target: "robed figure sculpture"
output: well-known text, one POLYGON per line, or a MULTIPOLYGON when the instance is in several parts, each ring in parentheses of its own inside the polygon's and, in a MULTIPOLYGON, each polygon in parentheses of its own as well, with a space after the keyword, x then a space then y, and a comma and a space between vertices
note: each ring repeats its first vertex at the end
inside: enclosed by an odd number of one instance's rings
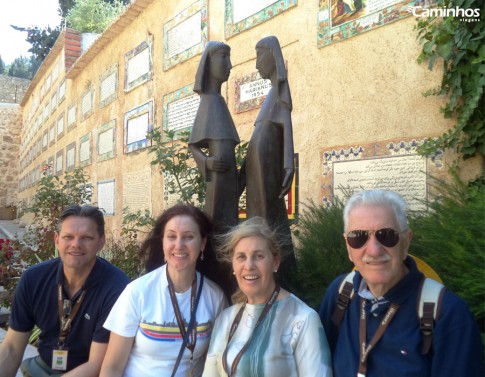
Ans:
POLYGON ((286 280, 289 268, 294 266, 295 262, 286 206, 284 198, 290 190, 295 170, 294 163, 294 150, 291 114, 292 108, 292 102, 285 65, 278 39, 272 35, 259 41, 256 46, 256 67, 262 78, 271 80, 272 86, 265 99, 255 123, 255 127, 249 142, 247 153, 241 170, 240 185, 240 193, 246 187, 247 214, 248 218, 259 216, 267 220, 268 224, 280 234, 279 240, 286 255, 284 262, 280 267, 282 280, 286 280))
POLYGON ((238 181, 238 174, 235 155, 235 148, 240 141, 232 118, 221 92, 221 84, 227 81, 232 67, 230 59, 230 46, 221 42, 209 41, 202 55, 196 75, 194 91, 200 95, 200 102, 189 141, 189 145, 199 170, 207 182, 205 205, 205 211, 213 220, 216 235, 238 224, 238 204, 239 200, 238 181))

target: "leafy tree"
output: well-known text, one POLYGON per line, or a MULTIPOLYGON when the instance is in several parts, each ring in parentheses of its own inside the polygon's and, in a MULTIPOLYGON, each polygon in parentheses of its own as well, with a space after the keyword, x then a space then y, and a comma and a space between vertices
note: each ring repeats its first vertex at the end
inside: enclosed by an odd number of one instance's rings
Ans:
POLYGON ((76 0, 74 6, 71 8, 66 16, 67 25, 81 32, 101 33, 110 25, 113 20, 121 14, 125 8, 122 0, 112 0, 112 2, 108 2, 101 0, 76 0))
POLYGON ((428 65, 431 70, 437 60, 443 62, 443 77, 441 85, 438 89, 427 91, 427 95, 449 95, 448 103, 442 108, 445 118, 456 117, 457 121, 455 126, 435 141, 428 142, 422 150, 427 155, 433 153, 437 149, 457 147, 462 154, 464 159, 479 155, 485 156, 485 97, 484 93, 485 81, 485 19, 483 15, 485 11, 483 0, 436 0, 437 7, 475 9, 482 13, 482 18, 468 22, 457 17, 420 17, 415 28, 418 32, 419 42, 424 46, 418 58, 418 62, 428 61, 428 65))
POLYGON ((21 56, 21 57, 15 59, 9 67, 8 71, 8 75, 12 77, 15 77, 27 79, 31 79, 32 77, 32 73, 30 67, 31 67, 29 59, 21 56))
POLYGON ((4 62, 1 57, 0 55, 0 74, 4 74, 6 70, 6 67, 4 62))
POLYGON ((65 17, 73 7, 76 1, 77 0, 59 0, 59 7, 58 12, 61 17, 65 17))
POLYGON ((45 28, 33 27, 28 28, 11 25, 13 29, 23 32, 27 32, 27 36, 26 41, 30 43, 32 46, 28 51, 32 53, 37 61, 42 62, 49 53, 56 41, 60 33, 60 25, 53 29, 49 26, 45 28))

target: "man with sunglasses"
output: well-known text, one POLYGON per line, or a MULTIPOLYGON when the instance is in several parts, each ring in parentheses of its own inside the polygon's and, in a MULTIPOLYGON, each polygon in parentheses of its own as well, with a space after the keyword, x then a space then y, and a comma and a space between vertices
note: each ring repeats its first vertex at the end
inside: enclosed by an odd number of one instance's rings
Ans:
POLYGON ((334 376, 383 377, 419 376, 424 377, 484 376, 483 348, 477 325, 465 302, 449 291, 444 290, 440 310, 433 327, 430 350, 423 346, 423 336, 417 312, 419 291, 424 278, 423 274, 419 272, 413 259, 408 256, 408 249, 413 235, 408 226, 405 200, 395 192, 380 190, 369 190, 354 194, 348 201, 344 210, 345 237, 349 259, 354 263, 357 271, 347 286, 342 283, 346 275, 336 278, 327 289, 320 310, 320 315, 333 356, 334 376), (347 297, 353 297, 348 303, 342 302, 341 286, 349 290, 347 297))

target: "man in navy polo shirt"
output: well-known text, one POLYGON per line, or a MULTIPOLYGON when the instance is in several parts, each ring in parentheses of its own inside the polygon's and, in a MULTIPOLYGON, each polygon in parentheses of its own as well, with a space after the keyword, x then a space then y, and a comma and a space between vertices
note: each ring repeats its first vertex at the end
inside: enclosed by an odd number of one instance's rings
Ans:
POLYGON ((75 376, 98 376, 109 339, 109 332, 102 327, 113 305, 129 280, 123 272, 96 255, 105 245, 104 217, 98 207, 73 205, 66 208, 60 216, 58 230, 55 235, 55 243, 59 253, 59 258, 43 262, 28 269, 22 276, 15 293, 9 327, 3 343, 0 346, 0 377, 15 376, 21 362, 31 332, 35 325, 41 330, 38 346, 39 356, 24 361, 20 367, 25 376, 41 377, 54 375, 75 376))

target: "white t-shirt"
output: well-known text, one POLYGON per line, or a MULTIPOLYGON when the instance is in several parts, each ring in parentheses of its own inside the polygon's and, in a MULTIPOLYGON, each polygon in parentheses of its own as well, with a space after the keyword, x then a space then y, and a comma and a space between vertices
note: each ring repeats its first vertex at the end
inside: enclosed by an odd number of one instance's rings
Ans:
MULTIPOLYGON (((295 296, 291 295, 275 303, 257 329, 246 351, 241 358, 236 371, 237 377, 277 376, 292 377, 332 377, 332 372, 330 351, 322 325, 318 314, 295 296)), ((205 377, 218 377, 227 376, 223 367, 222 357, 227 344, 230 329, 236 315, 242 305, 237 303, 224 311, 216 320, 203 375, 205 377)), ((247 304, 233 338, 229 344, 227 355, 228 368, 232 368, 234 360, 254 331, 256 323, 265 305, 253 305, 247 304)))
MULTIPOLYGON (((137 279, 128 285, 122 293, 113 307, 104 325, 105 328, 121 336, 128 337, 135 337, 135 341, 125 369, 124 376, 133 377, 147 376, 170 377, 183 340, 181 336, 170 297, 166 272, 166 265, 163 266, 137 279)), ((201 376, 213 326, 217 316, 227 305, 223 292, 215 283, 204 277, 204 282, 196 314, 197 338, 193 359, 194 376, 201 376)), ((190 307, 191 289, 183 293, 176 293, 178 303, 183 319, 188 323, 190 319, 190 307)), ((176 373, 177 376, 189 376, 192 366, 190 360, 191 351, 186 348, 176 373)), ((197 288, 200 284, 200 274, 197 272, 197 288)))

